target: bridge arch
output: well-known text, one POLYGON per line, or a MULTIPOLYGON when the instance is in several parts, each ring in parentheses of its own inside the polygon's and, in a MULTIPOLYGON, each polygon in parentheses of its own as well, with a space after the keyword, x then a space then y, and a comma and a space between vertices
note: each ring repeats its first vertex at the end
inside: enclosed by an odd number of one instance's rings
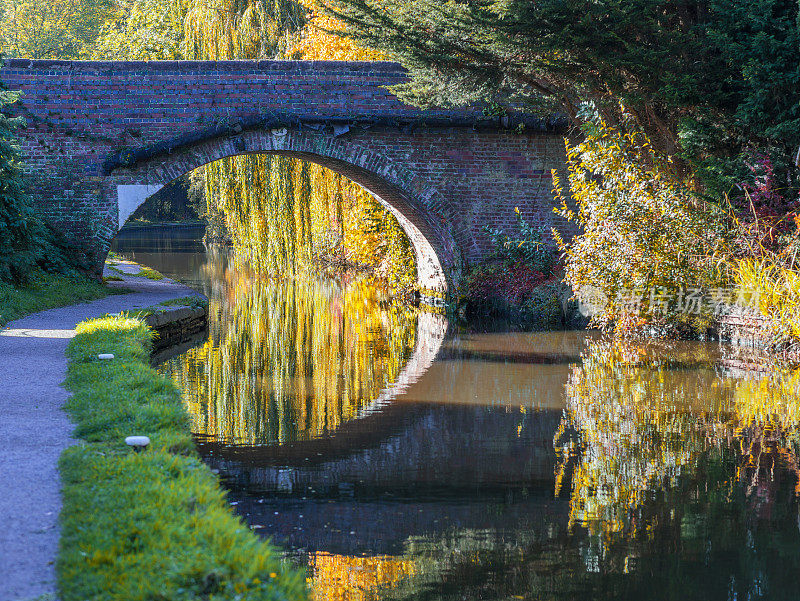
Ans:
POLYGON ((436 210, 444 201, 442 194, 419 174, 375 151, 328 134, 295 128, 282 128, 274 130, 252 130, 215 138, 153 156, 127 167, 117 167, 108 177, 108 183, 115 188, 108 192, 117 199, 119 228, 145 200, 167 184, 199 167, 221 159, 251 154, 277 155, 301 159, 318 164, 344 176, 363 187, 395 216, 411 242, 417 262, 418 284, 426 296, 444 298, 457 280, 460 263, 457 242, 446 222, 436 210))
POLYGON ((0 64, 0 79, 8 89, 22 91, 24 100, 11 106, 10 113, 23 116, 29 125, 18 136, 29 176, 28 190, 36 208, 73 248, 75 263, 99 278, 110 243, 131 206, 176 177, 213 160, 251 152, 298 156, 330 167, 366 187, 398 216, 416 246, 423 289, 443 290, 449 299, 461 279, 462 267, 489 259, 495 250, 490 230, 518 231, 518 216, 532 225, 569 237, 576 232, 574 224, 553 215, 552 171, 564 169, 563 121, 517 112, 502 116, 487 116, 477 107, 423 109, 406 105, 392 93, 393 86, 409 81, 403 66, 388 62, 290 61, 72 61, 11 59, 0 64))

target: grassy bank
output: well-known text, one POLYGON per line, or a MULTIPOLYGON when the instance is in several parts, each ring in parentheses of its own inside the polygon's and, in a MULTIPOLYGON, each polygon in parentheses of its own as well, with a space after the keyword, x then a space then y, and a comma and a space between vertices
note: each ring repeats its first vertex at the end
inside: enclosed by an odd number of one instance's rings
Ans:
POLYGON ((120 257, 112 252, 109 255, 109 261, 107 261, 106 266, 112 271, 122 275, 138 277, 145 277, 145 278, 158 281, 164 278, 163 274, 152 268, 129 261, 120 257), (125 272, 117 267, 117 261, 123 261, 127 264, 136 265, 140 268, 138 272, 134 273, 125 272))
POLYGON ((109 289, 101 283, 84 277, 76 276, 52 275, 40 271, 33 274, 28 285, 24 287, 17 288, 7 283, 0 282, 0 326, 28 314, 52 308, 70 305, 80 302, 101 298, 110 293, 109 289))
POLYGON ((274 548, 259 539, 232 513, 216 478, 196 455, 180 394, 171 382, 148 366, 148 347, 152 332, 139 320, 120 317, 105 317, 80 324, 67 352, 70 362, 66 386, 73 394, 66 407, 77 425, 75 435, 84 441, 64 452, 60 466, 64 485, 61 546, 57 567, 61 601, 108 600, 130 601, 233 600, 268 600, 301 599, 306 595, 304 575, 285 566, 274 548), (123 437, 133 434, 149 435, 151 447, 138 455, 126 447, 123 437), (98 353, 115 353, 114 361, 98 361, 98 353))

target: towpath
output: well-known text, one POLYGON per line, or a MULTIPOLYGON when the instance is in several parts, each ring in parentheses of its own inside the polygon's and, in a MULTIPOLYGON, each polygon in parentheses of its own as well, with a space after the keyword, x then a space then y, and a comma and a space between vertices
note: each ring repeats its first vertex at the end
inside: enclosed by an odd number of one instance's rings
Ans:
POLYGON ((0 460, 0 601, 21 601, 55 599, 55 562, 59 538, 58 515, 61 507, 60 480, 57 465, 61 452, 75 441, 70 437, 74 427, 62 407, 69 394, 60 386, 66 377, 67 363, 65 350, 78 322, 106 314, 156 305, 164 301, 196 294, 193 290, 166 278, 157 281, 131 275, 140 269, 134 264, 116 264, 125 274, 106 272, 122 277, 123 281, 108 283, 113 287, 130 289, 130 293, 111 295, 101 299, 33 314, 8 324, 0 334, 0 460))

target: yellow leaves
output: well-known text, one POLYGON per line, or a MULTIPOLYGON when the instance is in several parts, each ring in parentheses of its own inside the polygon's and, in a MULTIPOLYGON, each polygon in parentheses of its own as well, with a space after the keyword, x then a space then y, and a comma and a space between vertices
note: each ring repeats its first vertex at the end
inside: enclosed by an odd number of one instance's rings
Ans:
POLYGON ((724 243, 712 235, 722 216, 697 207, 689 193, 658 167, 663 160, 655 154, 643 134, 612 129, 602 122, 595 123, 585 141, 574 146, 565 141, 571 199, 554 173, 554 192, 561 205, 555 211, 563 218, 576 221, 583 232, 561 248, 567 258, 566 280, 575 288, 588 284, 600 290, 609 301, 605 313, 594 318, 600 326, 610 322, 635 324, 649 323, 645 315, 629 315, 617 299, 634 288, 646 290, 663 287, 675 290, 681 287, 713 286, 720 281, 715 256, 727 254, 724 243), (578 204, 577 212, 567 203, 571 200, 578 204))
POLYGON ((280 0, 274 3, 248 2, 243 5, 235 0, 219 0, 213 3, 207 3, 196 0, 187 0, 189 5, 184 27, 185 57, 189 59, 210 60, 255 59, 268 59, 286 57, 286 52, 305 17, 305 9, 288 0, 280 0))
POLYGON ((773 321, 769 326, 775 334, 781 337, 788 335, 794 338, 800 338, 800 277, 795 271, 784 268, 770 257, 760 259, 745 259, 734 262, 731 266, 737 286, 737 294, 744 302, 756 305, 761 313, 773 321))
POLYGON ((89 52, 91 58, 109 60, 176 60, 184 58, 182 43, 184 22, 189 0, 135 0, 130 3, 126 3, 116 16, 105 23, 89 52))
POLYGON ((318 10, 317 4, 312 0, 300 0, 301 4, 308 10, 308 22, 287 48, 287 56, 305 60, 359 60, 368 61, 387 60, 387 56, 379 51, 360 47, 351 39, 328 33, 330 31, 338 31, 342 28, 339 22, 318 10))
POLYGON ((0 48, 7 56, 39 59, 52 58, 80 58, 86 55, 88 45, 94 40, 103 24, 114 16, 117 9, 114 3, 109 0, 54 0, 46 2, 35 0, 0 0, 0 48))

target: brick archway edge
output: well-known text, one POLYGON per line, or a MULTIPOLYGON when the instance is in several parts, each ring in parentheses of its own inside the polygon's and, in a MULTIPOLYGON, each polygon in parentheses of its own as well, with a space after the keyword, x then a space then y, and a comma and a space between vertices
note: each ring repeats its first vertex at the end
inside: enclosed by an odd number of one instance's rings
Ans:
POLYGON ((112 172, 107 175, 116 182, 121 227, 129 215, 152 194, 166 184, 202 166, 220 159, 248 154, 267 154, 287 156, 310 161, 328 168, 361 185, 397 217, 414 248, 418 267, 418 282, 422 290, 437 297, 444 295, 458 276, 460 265, 456 242, 441 212, 445 204, 444 196, 420 175, 378 153, 329 135, 287 128, 265 130, 250 130, 209 139, 198 144, 188 144, 169 152, 153 153, 147 158, 141 157, 130 167, 114 166, 106 159, 103 166, 112 172))

